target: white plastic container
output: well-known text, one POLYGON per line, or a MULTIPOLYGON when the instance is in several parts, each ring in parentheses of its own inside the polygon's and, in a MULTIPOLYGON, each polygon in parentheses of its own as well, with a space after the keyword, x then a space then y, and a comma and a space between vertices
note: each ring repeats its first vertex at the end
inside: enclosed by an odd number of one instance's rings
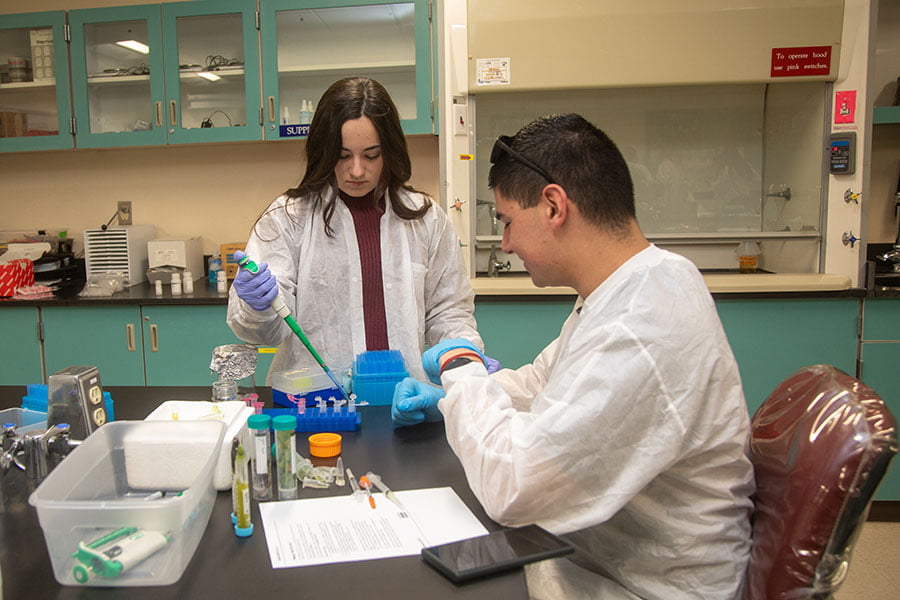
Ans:
POLYGON ((176 401, 165 401, 146 417, 146 421, 199 421, 214 420, 223 422, 226 426, 214 475, 214 485, 218 491, 232 489, 231 453, 232 441, 235 437, 244 439, 248 417, 253 414, 253 409, 241 401, 208 402, 204 401, 176 401))
MULTIPOLYGON (((225 427, 222 421, 149 422, 145 421, 117 421, 101 426, 54 469, 29 498, 29 503, 35 507, 48 549, 56 580, 63 585, 114 587, 171 585, 179 580, 197 547, 207 525, 216 497, 213 476, 225 427), (132 546, 132 561, 116 576, 100 576, 72 554, 121 530, 132 530, 150 537, 165 538, 164 543, 151 551, 136 541, 132 546), (141 548, 146 556, 133 556, 141 548)), ((114 561, 115 551, 111 551, 110 561, 114 561)))

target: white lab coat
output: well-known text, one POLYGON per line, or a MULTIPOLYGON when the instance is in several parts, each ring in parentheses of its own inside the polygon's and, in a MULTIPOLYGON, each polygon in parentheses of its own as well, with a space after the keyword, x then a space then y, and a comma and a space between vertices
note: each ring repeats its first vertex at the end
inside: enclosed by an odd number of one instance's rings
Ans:
POLYGON ((448 440, 465 469, 470 486, 490 516, 501 524, 515 526, 535 522, 571 540, 579 550, 571 562, 562 558, 529 568, 529 589, 534 598, 734 599, 739 595, 749 554, 751 495, 754 490, 752 466, 746 455, 749 421, 738 370, 709 293, 698 270, 683 257, 651 246, 630 259, 575 308, 557 338, 529 365, 488 376, 483 366, 475 363, 447 371, 441 378, 447 394, 438 405, 445 419, 448 440))
MULTIPOLYGON (((360 256, 352 215, 344 202, 338 199, 331 223, 335 237, 326 236, 321 208, 314 208, 311 202, 291 200, 287 215, 283 207, 289 199, 283 196, 276 199, 254 227, 245 252, 257 262, 268 262, 288 307, 314 347, 332 371, 345 374, 358 354, 366 351, 360 256)), ((426 380, 420 357, 426 346, 447 338, 464 337, 483 348, 473 315, 474 295, 463 262, 458 239, 444 211, 436 204, 419 220, 403 220, 394 213, 386 197, 387 208, 380 221, 383 283, 389 347, 401 351, 411 376, 426 380)), ((226 321, 237 336, 248 343, 279 346, 269 373, 307 367, 318 368, 311 355, 273 310, 256 311, 241 300, 231 288, 226 321)), ((401 191, 404 203, 416 209, 424 203, 423 195, 401 191)))

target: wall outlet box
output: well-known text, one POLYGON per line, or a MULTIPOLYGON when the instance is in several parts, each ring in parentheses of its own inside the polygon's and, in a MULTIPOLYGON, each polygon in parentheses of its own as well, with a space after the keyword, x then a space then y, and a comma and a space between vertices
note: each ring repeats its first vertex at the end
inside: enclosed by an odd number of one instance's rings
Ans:
POLYGON ((128 226, 133 224, 132 204, 131 201, 118 201, 117 206, 117 217, 119 226, 128 226))

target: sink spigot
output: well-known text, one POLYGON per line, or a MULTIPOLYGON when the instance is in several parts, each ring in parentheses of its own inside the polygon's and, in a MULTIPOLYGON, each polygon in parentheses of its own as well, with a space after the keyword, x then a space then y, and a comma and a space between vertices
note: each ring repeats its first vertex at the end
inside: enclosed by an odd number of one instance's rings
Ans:
POLYGON ((507 270, 507 271, 511 269, 511 265, 508 260, 504 263, 499 260, 496 251, 496 245, 491 245, 491 252, 488 259, 488 277, 494 277, 498 276, 500 271, 507 270))

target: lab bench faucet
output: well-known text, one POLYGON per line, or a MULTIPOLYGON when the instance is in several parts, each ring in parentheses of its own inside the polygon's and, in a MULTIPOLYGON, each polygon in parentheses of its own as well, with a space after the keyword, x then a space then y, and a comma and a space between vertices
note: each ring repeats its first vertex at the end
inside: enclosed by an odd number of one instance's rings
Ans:
POLYGON ((25 472, 28 478, 37 482, 42 481, 53 467, 73 450, 82 441, 70 439, 70 429, 68 424, 59 424, 42 431, 32 431, 16 436, 15 427, 6 426, 3 431, 3 445, 0 454, 0 470, 4 475, 13 463, 25 472))
POLYGON ((511 269, 511 265, 509 261, 501 262, 498 258, 496 250, 496 245, 492 245, 490 254, 488 260, 488 266, 487 270, 489 278, 499 276, 499 271, 508 271, 511 269))

